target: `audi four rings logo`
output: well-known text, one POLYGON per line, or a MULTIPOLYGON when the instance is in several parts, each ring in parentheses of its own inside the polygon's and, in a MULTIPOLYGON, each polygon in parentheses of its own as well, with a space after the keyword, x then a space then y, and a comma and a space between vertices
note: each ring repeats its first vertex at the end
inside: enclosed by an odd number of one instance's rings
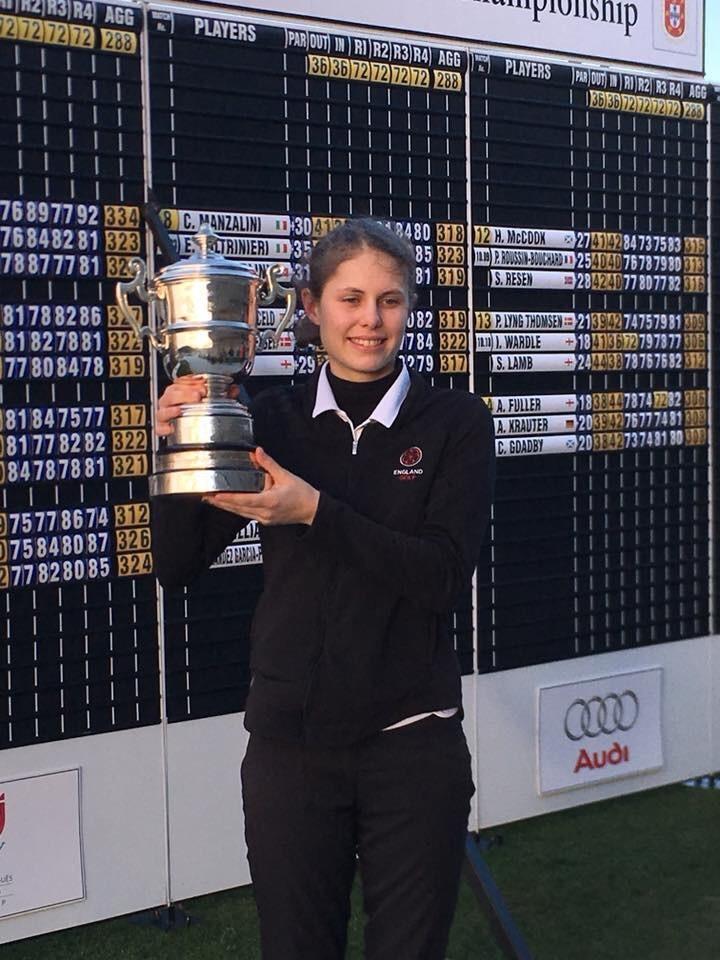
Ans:
POLYGON ((639 700, 634 691, 627 689, 620 694, 610 693, 604 697, 594 696, 586 700, 579 698, 573 701, 565 714, 564 727, 566 736, 572 741, 578 741, 586 737, 593 738, 602 734, 611 735, 619 731, 627 733, 635 724, 639 715, 639 700))

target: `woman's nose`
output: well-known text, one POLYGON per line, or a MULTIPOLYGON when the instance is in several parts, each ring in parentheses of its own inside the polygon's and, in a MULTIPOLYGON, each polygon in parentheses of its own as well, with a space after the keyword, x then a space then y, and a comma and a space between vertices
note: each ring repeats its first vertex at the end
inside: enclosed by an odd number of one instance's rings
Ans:
POLYGON ((378 304, 369 301, 363 312, 362 321, 362 325, 371 328, 376 328, 382 324, 382 317, 380 307, 378 304))

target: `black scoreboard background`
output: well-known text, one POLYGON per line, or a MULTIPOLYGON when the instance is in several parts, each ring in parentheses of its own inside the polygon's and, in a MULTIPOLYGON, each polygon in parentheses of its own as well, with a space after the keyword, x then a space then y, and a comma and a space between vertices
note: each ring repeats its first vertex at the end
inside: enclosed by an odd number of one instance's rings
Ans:
POLYGON ((472 200, 476 264, 491 245, 490 267, 475 270, 475 310, 476 340, 475 388, 508 400, 493 402, 499 452, 510 454, 500 471, 491 556, 479 595, 480 669, 499 669, 702 635, 709 632, 708 441, 708 160, 705 87, 671 80, 631 76, 584 67, 532 64, 480 55, 473 57, 471 80, 472 200), (513 440, 516 431, 536 435, 535 440, 513 440))
MULTIPOLYGON (((710 249, 709 198, 718 223, 720 134, 714 90, 686 81, 524 59, 370 34, 330 33, 211 10, 44 0, 0 0, 0 391, 0 748, 156 723, 160 717, 160 681, 165 683, 167 717, 175 721, 241 710, 247 689, 249 623, 263 578, 257 530, 250 527, 196 585, 159 596, 152 573, 147 476, 152 467, 151 407, 157 364, 117 315, 113 287, 137 253, 163 263, 146 245, 139 207, 152 187, 172 237, 184 256, 201 221, 214 225, 226 255, 263 265, 281 261, 287 277, 301 278, 312 242, 345 217, 371 214, 415 243, 419 297, 402 347, 405 361, 436 384, 476 391, 494 410, 498 455, 497 501, 475 584, 454 613, 456 643, 464 673, 483 672, 702 635, 710 632, 710 277, 719 273, 719 248, 710 249), (707 173, 713 138, 714 180, 707 173)), ((320 357, 288 334, 276 350, 260 357, 249 390, 314 372, 320 357)), ((269 326, 278 315, 270 308, 259 319, 269 326)))

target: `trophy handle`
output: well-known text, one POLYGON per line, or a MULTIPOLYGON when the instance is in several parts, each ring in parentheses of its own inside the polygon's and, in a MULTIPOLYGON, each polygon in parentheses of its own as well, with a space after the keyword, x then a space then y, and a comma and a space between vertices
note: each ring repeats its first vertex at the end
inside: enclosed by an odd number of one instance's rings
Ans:
POLYGON ((297 294, 295 288, 282 286, 278 281, 278 275, 282 267, 278 264, 274 264, 267 270, 263 286, 267 287, 266 291, 260 290, 258 300, 259 305, 263 307, 270 306, 276 299, 281 298, 285 299, 286 303, 285 313, 271 335, 272 341, 277 344, 282 334, 287 328, 293 317, 296 308, 297 294))
POLYGON ((161 299, 155 291, 146 287, 146 264, 141 258, 133 257, 129 263, 129 268, 134 275, 132 280, 125 282, 118 282, 116 286, 116 300, 123 318, 129 323, 139 341, 142 342, 143 337, 148 337, 154 349, 161 353, 167 349, 168 345, 166 332, 159 337, 150 326, 141 326, 133 314, 128 302, 128 295, 134 293, 146 304, 161 299))

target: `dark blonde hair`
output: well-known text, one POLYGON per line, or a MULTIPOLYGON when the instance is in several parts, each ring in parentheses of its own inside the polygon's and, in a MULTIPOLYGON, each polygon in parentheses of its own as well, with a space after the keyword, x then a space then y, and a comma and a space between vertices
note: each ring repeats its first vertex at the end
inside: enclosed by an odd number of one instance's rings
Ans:
POLYGON ((308 262, 309 274, 306 286, 317 301, 321 298, 324 287, 341 263, 353 257, 365 247, 385 254, 395 261, 406 281, 410 306, 414 304, 416 283, 416 261, 414 247, 406 238, 371 218, 362 218, 348 221, 336 227, 318 241, 311 253, 308 262))

